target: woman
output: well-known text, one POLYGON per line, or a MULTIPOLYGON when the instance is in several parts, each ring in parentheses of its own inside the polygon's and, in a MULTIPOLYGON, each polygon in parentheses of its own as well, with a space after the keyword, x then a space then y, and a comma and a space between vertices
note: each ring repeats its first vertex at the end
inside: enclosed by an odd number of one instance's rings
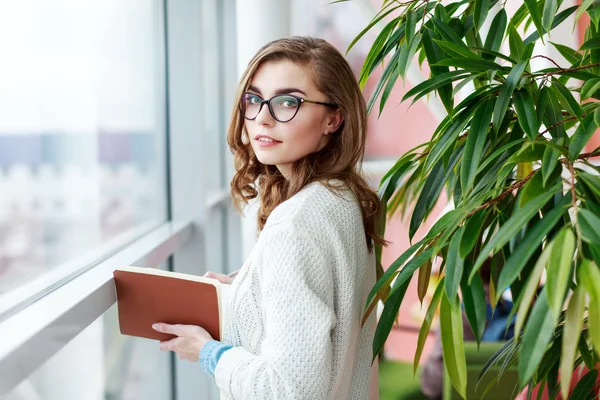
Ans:
POLYGON ((238 210, 251 199, 259 197, 258 225, 260 233, 257 243, 235 279, 212 273, 205 274, 230 285, 222 342, 215 341, 202 327, 158 324, 157 330, 179 336, 160 344, 161 349, 175 351, 181 358, 201 362, 202 368, 213 375, 224 399, 378 399, 377 363, 373 363, 372 345, 376 324, 374 312, 361 328, 367 296, 376 281, 375 244, 387 244, 376 232, 376 221, 383 210, 377 195, 359 173, 365 149, 366 121, 365 103, 352 71, 340 53, 324 40, 305 37, 294 37, 274 41, 261 48, 250 62, 240 82, 228 135, 228 143, 235 157, 236 173, 231 183, 233 199, 238 210))

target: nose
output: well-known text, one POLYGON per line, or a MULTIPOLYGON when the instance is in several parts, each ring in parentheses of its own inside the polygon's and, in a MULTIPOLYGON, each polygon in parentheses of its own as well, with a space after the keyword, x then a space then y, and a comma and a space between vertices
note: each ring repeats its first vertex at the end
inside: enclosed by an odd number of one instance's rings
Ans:
POLYGON ((259 125, 263 125, 272 126, 275 122, 275 121, 269 110, 269 105, 266 103, 264 103, 260 111, 255 119, 255 120, 259 125))

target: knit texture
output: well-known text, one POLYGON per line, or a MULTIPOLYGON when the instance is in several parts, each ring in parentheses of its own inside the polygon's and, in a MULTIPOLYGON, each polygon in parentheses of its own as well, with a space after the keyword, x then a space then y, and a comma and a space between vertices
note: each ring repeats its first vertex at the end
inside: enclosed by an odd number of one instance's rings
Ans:
POLYGON ((265 400, 272 399, 361 399, 377 398, 377 363, 372 364, 372 346, 376 325, 375 312, 361 329, 360 324, 368 294, 375 282, 375 253, 368 252, 360 207, 352 192, 333 193, 321 183, 313 182, 272 211, 250 255, 231 286, 226 290, 223 341, 235 347, 223 353, 214 371, 216 383, 223 399, 265 400))

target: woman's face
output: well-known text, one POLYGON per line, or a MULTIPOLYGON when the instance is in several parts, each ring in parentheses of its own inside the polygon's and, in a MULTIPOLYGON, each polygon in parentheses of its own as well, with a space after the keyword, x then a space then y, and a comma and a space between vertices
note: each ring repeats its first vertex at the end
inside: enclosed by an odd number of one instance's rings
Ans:
MULTIPOLYGON (((321 150, 328 142, 331 133, 336 131, 342 121, 341 111, 332 109, 327 106, 305 102, 300 105, 297 114, 289 122, 279 122, 272 116, 266 102, 254 120, 245 120, 245 129, 249 136, 251 145, 258 159, 262 164, 275 165, 284 176, 288 177, 292 163, 310 154, 321 150), (258 139, 263 135, 274 140, 274 142, 262 141, 258 139)), ((311 78, 309 72, 305 67, 297 65, 289 61, 265 62, 256 71, 247 92, 257 95, 264 100, 270 99, 274 96, 282 94, 291 94, 307 100, 327 102, 324 94, 318 91, 311 78)), ((281 103, 278 107, 285 113, 284 107, 289 107, 292 103, 281 103)), ((251 100, 245 100, 255 102, 259 99, 251 95, 251 100)), ((280 120, 284 120, 277 114, 280 120)))

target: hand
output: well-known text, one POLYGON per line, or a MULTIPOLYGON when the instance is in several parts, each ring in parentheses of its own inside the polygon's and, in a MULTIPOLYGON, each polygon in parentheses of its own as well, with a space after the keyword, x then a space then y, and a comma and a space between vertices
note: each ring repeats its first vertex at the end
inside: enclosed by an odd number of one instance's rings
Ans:
POLYGON ((180 359, 184 359, 193 362, 198 362, 201 350, 208 341, 213 340, 212 336, 202 327, 191 325, 174 325, 163 323, 157 323, 152 326, 156 331, 164 333, 176 335, 177 337, 167 341, 160 341, 160 351, 172 351, 176 353, 180 359))
POLYGON ((226 275, 218 273, 211 272, 209 271, 204 274, 205 277, 213 278, 219 280, 221 283, 226 284, 230 284, 234 281, 233 280, 232 278, 226 275))

